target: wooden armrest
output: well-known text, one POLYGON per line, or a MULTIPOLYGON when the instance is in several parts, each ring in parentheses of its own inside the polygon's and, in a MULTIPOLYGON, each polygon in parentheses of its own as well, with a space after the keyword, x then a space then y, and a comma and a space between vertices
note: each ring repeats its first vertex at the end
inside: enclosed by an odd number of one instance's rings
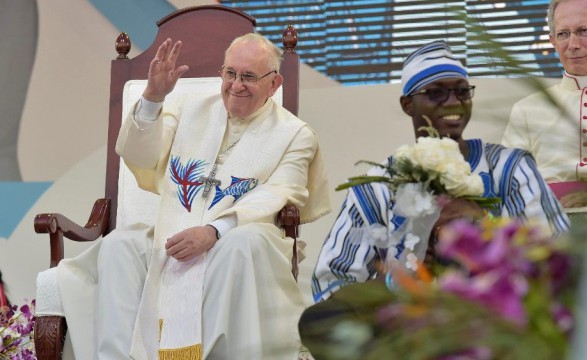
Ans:
POLYGON ((278 226, 284 229, 287 237, 293 238, 292 270, 292 274, 297 282, 298 274, 298 258, 297 247, 298 227, 300 224, 300 212, 298 208, 293 205, 288 204, 282 208, 280 212, 277 214, 276 219, 277 226, 278 226))
POLYGON ((56 266, 64 258, 64 251, 63 236, 71 240, 83 242, 96 240, 108 230, 111 203, 109 199, 98 199, 94 205, 86 225, 82 227, 61 214, 51 213, 37 214, 34 220, 34 228, 36 233, 50 233, 51 262, 50 267, 56 266))
POLYGON ((298 227, 300 224, 300 212, 298 208, 293 205, 288 204, 281 209, 277 216, 276 222, 278 226, 284 228, 287 236, 292 238, 297 239, 298 235, 298 227))

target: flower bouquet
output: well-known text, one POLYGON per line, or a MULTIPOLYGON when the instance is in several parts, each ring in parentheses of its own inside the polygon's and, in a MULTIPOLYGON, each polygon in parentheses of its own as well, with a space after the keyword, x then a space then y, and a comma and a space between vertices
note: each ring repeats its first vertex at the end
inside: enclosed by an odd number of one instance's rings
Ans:
POLYGON ((567 354, 574 326, 573 309, 579 273, 579 256, 575 257, 569 242, 559 238, 556 242, 543 236, 539 229, 526 226, 519 221, 487 218, 477 225, 464 220, 453 221, 440 232, 437 254, 443 259, 442 268, 434 280, 423 265, 414 276, 401 267, 393 269, 396 286, 390 291, 381 281, 356 284, 341 289, 334 296, 338 302, 353 310, 342 312, 344 317, 329 328, 320 330, 327 332, 321 359, 350 359, 455 360, 517 360, 521 359, 544 360, 564 359, 567 354))
POLYGON ((0 359, 21 360, 32 360, 36 359, 33 338, 34 322, 35 324, 34 311, 35 302, 34 300, 29 304, 24 304, 19 308, 17 305, 0 307, 0 337, 2 341, 0 343, 0 359))
POLYGON ((484 187, 480 176, 471 172, 470 166, 465 160, 456 141, 446 137, 440 138, 436 129, 431 126, 420 128, 428 133, 429 137, 419 137, 414 145, 403 145, 397 149, 391 161, 384 165, 362 160, 358 163, 367 163, 384 169, 386 174, 382 176, 373 176, 367 175, 348 178, 348 182, 338 186, 336 191, 367 183, 378 182, 387 184, 391 191, 394 203, 393 212, 406 220, 388 236, 387 242, 378 242, 388 249, 388 263, 397 258, 404 267, 412 271, 424 260, 433 226, 439 218, 442 206, 451 199, 457 198, 471 200, 484 207, 489 208, 499 203, 499 199, 491 198, 482 198, 484 187), (396 250, 399 243, 403 244, 404 251, 399 255, 396 250))
POLYGON ((480 176, 471 173, 470 167, 463 157, 459 149, 458 143, 448 137, 440 138, 436 129, 430 126, 420 129, 427 131, 430 136, 418 138, 414 145, 402 145, 396 151, 393 157, 393 161, 385 165, 368 161, 361 161, 357 163, 364 163, 385 168, 390 176, 363 176, 351 177, 348 182, 338 186, 336 190, 346 189, 361 184, 372 182, 380 182, 387 183, 393 192, 397 192, 402 185, 413 183, 422 184, 422 190, 437 195, 446 194, 456 197, 468 197, 477 199, 483 192, 483 184, 480 176))

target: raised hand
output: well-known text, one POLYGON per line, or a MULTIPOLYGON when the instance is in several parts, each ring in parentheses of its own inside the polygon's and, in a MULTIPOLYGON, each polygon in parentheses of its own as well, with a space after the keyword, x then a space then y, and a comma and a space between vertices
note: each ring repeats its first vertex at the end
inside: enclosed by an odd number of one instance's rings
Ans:
POLYGON ((178 79, 190 68, 186 65, 176 66, 176 62, 180 52, 182 44, 179 40, 172 47, 172 41, 169 37, 160 45, 154 58, 150 63, 148 75, 148 83, 143 95, 144 99, 154 102, 162 102, 165 98, 173 89, 178 79))

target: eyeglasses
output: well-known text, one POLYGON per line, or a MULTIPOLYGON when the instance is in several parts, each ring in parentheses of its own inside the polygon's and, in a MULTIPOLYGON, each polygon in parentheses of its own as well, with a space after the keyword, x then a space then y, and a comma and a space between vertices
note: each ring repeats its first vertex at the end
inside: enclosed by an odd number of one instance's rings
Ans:
POLYGON ((587 28, 580 28, 573 31, 563 30, 564 31, 559 31, 557 32, 553 35, 556 41, 565 41, 569 39, 571 34, 572 33, 579 37, 583 38, 587 37, 587 28))
POLYGON ((264 75, 260 77, 254 74, 250 73, 245 73, 237 74, 235 71, 227 69, 221 69, 220 74, 223 79, 228 82, 233 82, 237 77, 240 77, 241 82, 245 84, 253 84, 262 79, 278 71, 273 70, 264 75))
POLYGON ((419 95, 423 94, 427 96, 429 100, 434 102, 441 103, 445 102, 449 98, 450 92, 454 92, 455 97, 459 100, 462 101, 470 100, 473 97, 474 93, 475 86, 465 86, 467 87, 447 88, 431 88, 410 94, 409 96, 419 95))

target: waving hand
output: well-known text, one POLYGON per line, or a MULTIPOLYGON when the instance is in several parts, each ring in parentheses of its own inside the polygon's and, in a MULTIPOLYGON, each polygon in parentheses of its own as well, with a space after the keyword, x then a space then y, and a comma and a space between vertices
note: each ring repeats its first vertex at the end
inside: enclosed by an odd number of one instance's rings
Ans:
POLYGON ((172 47, 172 41, 169 37, 160 45, 154 58, 150 63, 148 77, 148 83, 143 95, 144 99, 154 102, 162 102, 165 98, 173 89, 178 79, 190 68, 186 65, 176 66, 176 62, 180 52, 182 44, 179 40, 172 47))

